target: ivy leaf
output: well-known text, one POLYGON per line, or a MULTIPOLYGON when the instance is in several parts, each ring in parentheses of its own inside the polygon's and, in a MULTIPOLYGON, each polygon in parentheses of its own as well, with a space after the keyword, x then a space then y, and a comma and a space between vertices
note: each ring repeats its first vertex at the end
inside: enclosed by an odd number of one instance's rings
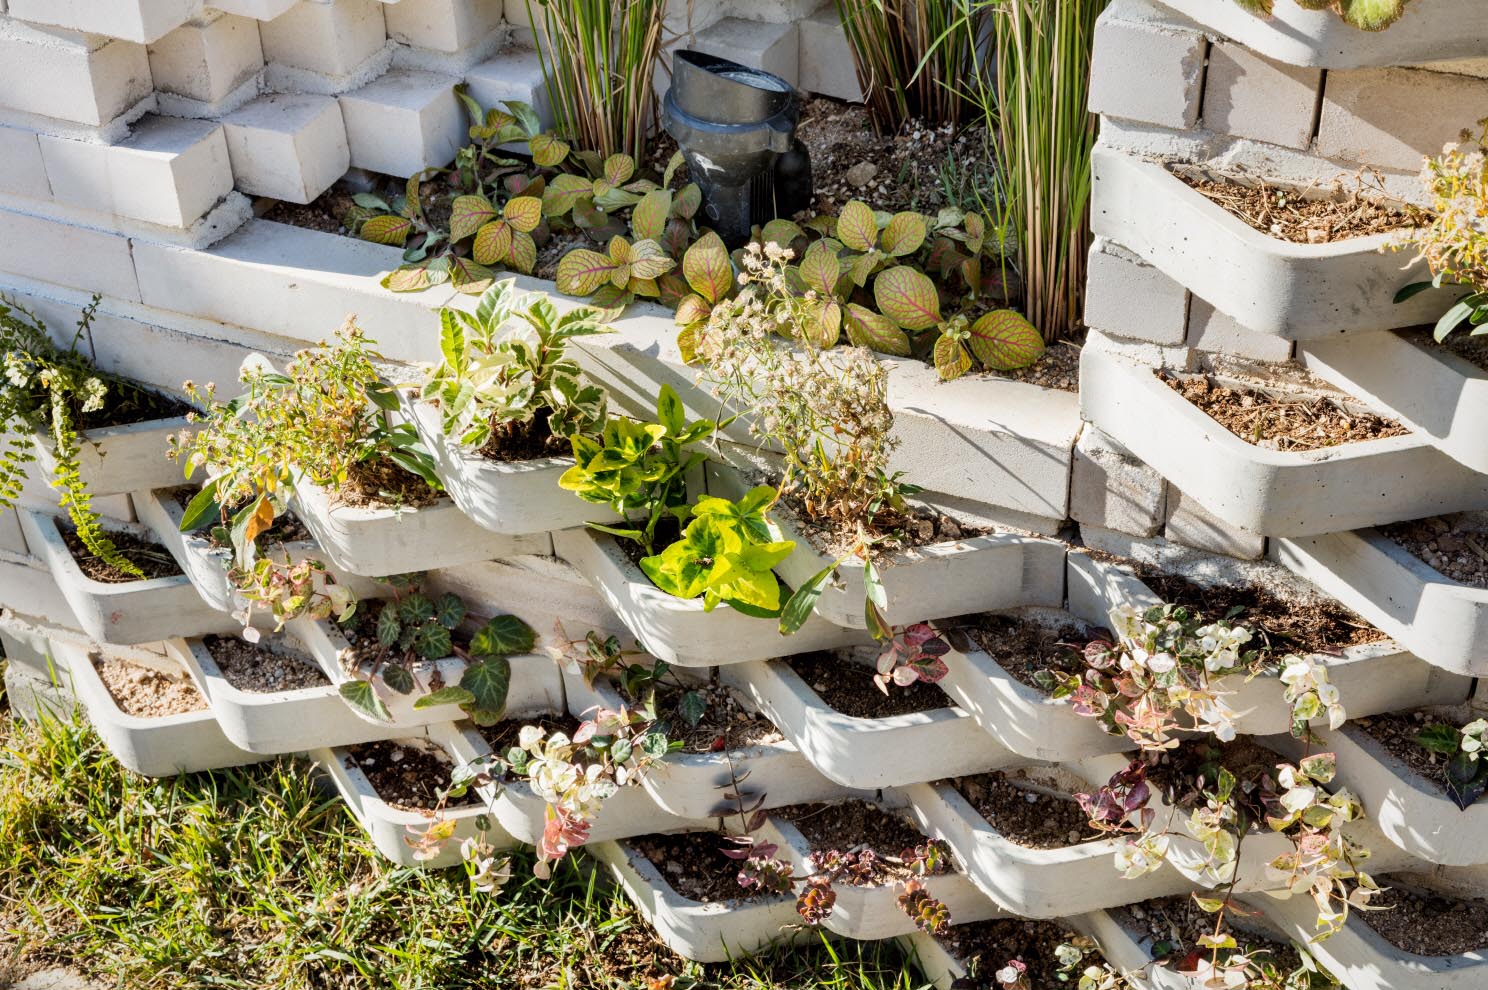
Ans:
POLYGON ((457 685, 444 687, 439 690, 422 696, 415 701, 412 707, 416 710, 424 710, 450 704, 463 705, 472 704, 475 699, 473 694, 465 688, 457 685))
POLYGON ((530 652, 535 644, 535 633, 529 625, 515 615, 501 615, 495 617, 483 626, 471 640, 470 653, 480 657, 499 657, 530 652))
POLYGON ((681 699, 679 708, 682 718, 692 727, 696 727, 706 713, 707 703, 702 694, 697 691, 687 691, 681 699))
POLYGON ((470 692, 473 707, 483 713, 499 715, 505 711, 511 678, 511 664, 505 657, 491 656, 467 666, 458 686, 470 692))
POLYGON ((439 597, 435 604, 433 617, 446 629, 453 631, 463 622, 467 613, 467 609, 462 599, 457 594, 446 592, 439 597))
POLYGON ((391 664, 381 668, 380 675, 384 683, 393 690, 402 695, 408 695, 414 690, 415 681, 411 672, 406 668, 397 664, 391 664))
POLYGON ((906 331, 915 332, 926 330, 941 322, 938 294, 933 282, 922 273, 908 266, 900 266, 883 271, 874 282, 874 294, 879 311, 906 331))
POLYGON ((392 717, 390 712, 377 694, 372 684, 363 680, 354 680, 341 683, 337 691, 343 699, 356 710, 370 716, 377 721, 390 722, 392 717))

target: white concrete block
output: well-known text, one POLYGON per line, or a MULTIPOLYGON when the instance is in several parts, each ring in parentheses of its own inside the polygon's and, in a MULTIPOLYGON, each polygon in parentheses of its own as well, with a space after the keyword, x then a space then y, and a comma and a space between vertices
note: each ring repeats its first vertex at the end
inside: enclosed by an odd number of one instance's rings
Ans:
POLYGON ((1265 537, 1223 522, 1191 498, 1186 497, 1175 487, 1169 485, 1167 503, 1168 514, 1163 532, 1164 537, 1170 541, 1210 552, 1248 560, 1260 559, 1265 553, 1265 537))
POLYGON ((379 57, 387 45, 387 29, 382 18, 382 4, 372 0, 333 0, 327 3, 302 0, 283 14, 258 26, 263 40, 263 58, 272 65, 268 75, 269 86, 278 90, 278 75, 290 80, 304 80, 305 72, 333 80, 344 80, 361 72, 368 62, 379 57), (277 68, 298 69, 303 73, 277 73, 277 68))
POLYGON ((204 0, 9 0, 9 16, 35 23, 52 25, 140 43, 154 42, 202 11, 204 0))
POLYGON ((1091 70, 1090 109, 1095 113, 1146 122, 1179 129, 1191 128, 1198 120, 1208 42, 1201 32, 1176 19, 1164 18, 1146 0, 1116 0, 1099 19, 1091 70))
POLYGON ((459 79, 441 74, 395 69, 369 85, 339 97, 353 166, 398 176, 408 176, 426 167, 447 165, 468 139, 468 120, 452 89, 459 79))
POLYGON ((1187 335, 1189 295, 1186 289, 1128 250, 1099 237, 1091 247, 1088 265, 1084 320, 1087 325, 1120 337, 1173 346, 1183 344, 1187 335))
POLYGON ((89 143, 40 134, 38 142, 55 200, 71 207, 105 213, 113 213, 113 203, 108 170, 109 146, 89 143))
POLYGON ((400 43, 431 51, 454 54, 481 44, 503 25, 503 0, 402 0, 385 9, 387 37, 400 43))
POLYGON ((146 46, 60 29, 35 27, 12 19, 0 21, 0 106, 33 114, 95 126, 109 123, 152 94, 146 46))
POLYGON ((465 78, 470 96, 485 108, 497 107, 510 100, 524 102, 532 106, 546 128, 554 126, 554 116, 538 53, 534 50, 508 49, 470 69, 465 78))
POLYGON ((350 168, 350 156, 339 101, 333 97, 311 94, 267 94, 222 118, 236 186, 243 193, 306 204, 331 187, 350 168))
POLYGON ((1190 307, 1187 346, 1199 351, 1223 354, 1266 362, 1285 361, 1291 357, 1294 342, 1277 336, 1255 332, 1247 329, 1199 297, 1193 295, 1190 307))
POLYGON ((810 92, 851 101, 863 101, 863 91, 857 75, 853 54, 835 7, 829 4, 810 17, 798 22, 799 49, 798 58, 800 88, 810 92))
POLYGON ((233 189, 233 178, 223 126, 215 122, 156 116, 143 118, 128 141, 110 150, 108 161, 115 214, 165 226, 187 227, 197 221, 233 189))
POLYGON ((257 76, 264 64, 257 21, 247 18, 214 12, 187 23, 149 46, 149 62, 156 91, 207 104, 219 104, 257 76))
POLYGON ((139 301, 140 297, 128 240, 121 236, 56 222, 0 209, 0 271, 68 287, 83 289, 126 300, 139 301))
POLYGON ((43 200, 51 198, 51 189, 48 181, 37 134, 28 130, 0 126, 0 161, 5 164, 0 170, 0 194, 43 200))
POLYGON ((261 21, 269 21, 283 14, 296 5, 299 0, 211 0, 211 6, 226 13, 252 18, 261 21))
POLYGON ((1211 46, 1204 90, 1202 115, 1205 128, 1217 132, 1302 149, 1310 147, 1322 86, 1322 69, 1291 66, 1271 60, 1231 42, 1221 42, 1211 46))
POLYGON ((527 0, 504 0, 504 20, 512 27, 530 30, 532 26, 527 0))
POLYGON ((776 23, 789 23, 806 19, 825 6, 831 6, 831 0, 729 0, 725 8, 727 16, 776 23))
POLYGON ((1384 68, 1329 73, 1325 87, 1316 151, 1327 157, 1387 169, 1416 173, 1425 157, 1439 154, 1444 144, 1456 140, 1461 130, 1482 118, 1488 105, 1488 79, 1410 69, 1384 68))
POLYGON ((702 52, 730 59, 774 74, 795 85, 799 80, 800 48, 797 25, 793 23, 775 23, 727 17, 699 32, 694 47, 702 52))
POLYGON ((1097 429, 1087 424, 1075 446, 1072 467, 1069 516, 1077 522, 1143 537, 1155 536, 1162 530, 1166 515, 1166 483, 1160 474, 1122 449, 1097 429))

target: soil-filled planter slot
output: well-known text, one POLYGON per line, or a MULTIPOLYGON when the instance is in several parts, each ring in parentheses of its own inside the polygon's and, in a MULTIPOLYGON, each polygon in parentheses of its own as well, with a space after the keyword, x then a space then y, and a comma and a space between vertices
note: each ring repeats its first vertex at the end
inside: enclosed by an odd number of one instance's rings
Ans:
POLYGON ((1093 163, 1094 197, 1093 233, 1119 243, 1250 330, 1291 340, 1306 340, 1431 323, 1441 314, 1442 301, 1425 293, 1402 305, 1393 305, 1395 293, 1409 283, 1430 278, 1424 262, 1382 248, 1401 239, 1403 232, 1377 234, 1318 244, 1298 244, 1260 232, 1190 186, 1174 169, 1200 174, 1189 166, 1167 166, 1108 150, 1096 150, 1093 163))
POLYGON ((358 716, 346 703, 312 657, 289 636, 267 636, 257 645, 230 636, 165 641, 167 654, 190 671, 202 689, 224 734, 236 745, 250 752, 273 755, 415 735, 407 726, 374 724, 358 716))
POLYGON ((455 502, 446 496, 423 507, 356 507, 338 503, 324 490, 301 478, 295 485, 295 507, 331 563, 338 569, 372 578, 456 566, 463 564, 527 554, 550 555, 554 550, 548 533, 514 536, 494 533, 469 519, 455 502))
POLYGON ((1407 425, 1414 433, 1428 438, 1441 451, 1472 470, 1488 473, 1488 448, 1481 431, 1481 424, 1488 419, 1488 371, 1432 340, 1426 332, 1385 332, 1350 337, 1345 340, 1311 342, 1299 349, 1299 360, 1314 373, 1365 399, 1407 425))
POLYGON ((308 754, 330 777, 336 789, 381 854, 401 867, 438 869, 458 865, 462 859, 460 844, 466 838, 480 838, 497 848, 512 846, 512 838, 493 822, 484 803, 472 792, 436 811, 432 788, 447 786, 456 762, 438 739, 408 738, 341 747, 317 749, 308 754), (433 858, 418 860, 409 841, 436 822, 454 820, 454 833, 433 858), (398 780, 400 763, 421 778, 417 785, 398 780), (408 800, 404 793, 419 795, 417 800, 408 800), (379 781, 387 794, 378 790, 379 781))
POLYGON ((950 990, 971 985, 993 987, 997 971, 1015 960, 1027 967, 1025 976, 1033 987, 1062 987, 1077 981, 1086 967, 1107 965, 1106 956, 1087 933, 1072 922, 1013 918, 1001 918, 993 920, 963 923, 955 920, 949 934, 940 937, 919 931, 900 936, 900 945, 913 956, 921 972, 939 990, 950 990), (1056 953, 1063 944, 1084 950, 1077 962, 1061 973, 1056 953))
MULTIPOLYGON (((365 612, 355 628, 346 628, 331 620, 319 620, 303 617, 290 622, 287 630, 301 642, 334 686, 353 680, 347 666, 359 662, 360 653, 353 640, 371 645, 377 640, 365 612)), ((389 724, 406 727, 428 725, 462 719, 466 713, 455 703, 415 710, 414 705, 418 698, 431 692, 431 686, 436 679, 444 686, 458 685, 466 667, 465 661, 456 655, 434 661, 419 661, 410 668, 415 684, 414 691, 404 696, 379 683, 377 689, 392 718, 389 724)), ((545 711, 563 705, 562 680, 555 664, 547 656, 520 655, 510 657, 511 675, 507 698, 507 712, 514 716, 545 711)))
POLYGON ((701 600, 683 600, 658 589, 629 558, 615 537, 581 527, 552 534, 557 553, 581 572, 649 654, 678 666, 703 667, 762 660, 796 652, 840 647, 871 642, 868 632, 834 625, 819 616, 811 616, 802 628, 791 636, 781 636, 776 620, 750 617, 723 604, 706 613, 701 600))
MULTIPOLYGON (((22 529, 33 554, 46 563, 57 586, 71 607, 80 628, 96 641, 117 645, 135 645, 154 642, 177 636, 197 636, 212 633, 229 633, 238 627, 233 618, 205 603, 184 573, 112 584, 90 578, 83 571, 64 537, 64 521, 53 516, 24 509, 20 511, 22 529)), ((133 540, 149 543, 151 539, 144 526, 111 522, 104 524, 106 531, 125 534, 133 540)), ((170 558, 166 548, 157 545, 160 555, 170 558)))
POLYGON ((780 847, 779 856, 791 863, 798 877, 819 871, 821 856, 829 851, 846 852, 865 844, 879 857, 869 875, 856 882, 848 876, 831 883, 836 898, 832 911, 822 923, 827 930, 855 940, 873 940, 908 935, 917 928, 896 902, 905 879, 918 879, 930 895, 944 903, 954 924, 999 917, 1003 912, 976 887, 954 862, 947 863, 945 872, 917 876, 913 871, 883 859, 898 859, 902 852, 926 845, 931 837, 921 834, 906 811, 863 801, 851 801, 838 805, 802 805, 779 809, 755 836, 780 847))
POLYGON ((1292 0, 1276 2, 1271 18, 1258 17, 1237 3, 1208 0, 1163 0, 1164 4, 1215 33, 1279 61, 1298 66, 1338 69, 1393 66, 1480 56, 1488 43, 1488 13, 1477 0, 1435 0, 1430 4, 1411 5, 1401 20, 1383 31, 1362 31, 1345 22, 1332 10, 1309 10, 1292 0))
MULTIPOLYGON (((1270 556, 1335 597, 1425 661, 1451 673, 1475 676, 1488 672, 1488 654, 1482 647, 1488 640, 1488 590, 1452 580, 1377 529, 1361 529, 1357 531, 1271 541, 1270 556)), ((1409 707, 1401 701, 1390 708, 1409 707)))
MULTIPOLYGON (((875 562, 886 594, 885 616, 891 625, 904 625, 932 618, 1027 605, 1057 606, 1063 601, 1063 542, 1005 533, 991 533, 888 552, 875 562)), ((815 615, 844 628, 866 629, 863 561, 853 558, 842 562, 834 580, 817 601, 815 615)), ((773 514, 786 538, 796 541, 796 550, 775 569, 787 586, 800 587, 839 558, 816 545, 801 521, 785 510, 773 514)), ((723 465, 709 464, 708 491, 729 498, 739 498, 750 486, 740 473, 723 465)))
POLYGON ((608 523, 618 518, 603 507, 585 502, 560 489, 557 481, 574 463, 571 456, 551 456, 519 461, 503 461, 466 448, 444 434, 439 410, 430 403, 405 400, 407 414, 434 460, 435 469, 450 498, 472 522, 494 533, 512 536, 539 534, 583 525, 589 521, 608 523))
MULTIPOLYGON (((1092 839, 1088 827, 1074 823, 1075 816, 1052 804, 1047 809, 1050 819, 1059 821, 1058 834, 1036 839, 1019 831, 1017 841, 999 831, 968 799, 968 793, 989 802, 993 793, 1022 790, 1042 801, 1065 803, 1072 786, 1059 788, 1020 779, 969 778, 956 783, 919 784, 902 789, 919 824, 927 833, 948 845, 979 889, 1011 914, 1032 918, 1052 918, 1119 905, 1138 899, 1174 893, 1190 888, 1190 882, 1168 867, 1133 880, 1123 880, 1112 865, 1117 839, 1092 839), (1104 875, 1110 882, 1093 882, 1104 875)), ((1005 815, 1011 823, 1020 811, 1009 805, 1005 815)), ((1006 807, 1007 794, 998 803, 1006 807)))
MULTIPOLYGON (((78 458, 80 476, 87 491, 95 497, 179 484, 183 478, 182 466, 168 458, 169 438, 189 429, 190 425, 185 417, 177 416, 81 431, 78 458)), ((37 459, 34 468, 39 477, 51 480, 55 466, 55 445, 50 435, 38 434, 35 439, 37 459)))
POLYGON ((73 687, 99 737, 124 767, 146 776, 157 777, 252 764, 263 758, 233 745, 225 736, 198 685, 186 669, 160 655, 137 650, 93 651, 78 643, 55 639, 51 640, 52 655, 71 673, 73 687))
POLYGON ((824 776, 848 788, 871 789, 999 768, 1026 762, 985 733, 970 714, 953 706, 950 699, 933 686, 921 683, 910 688, 894 688, 886 703, 901 704, 910 691, 927 696, 924 705, 913 701, 896 713, 855 715, 842 712, 822 697, 838 688, 873 706, 881 696, 872 682, 872 667, 831 653, 793 657, 797 664, 810 664, 814 680, 812 684, 787 661, 754 662, 722 668, 721 677, 749 697, 824 776))
MULTIPOLYGON (((683 751, 671 753, 661 765, 651 768, 641 784, 662 811, 683 818, 700 820, 718 816, 719 807, 728 805, 722 795, 735 789, 738 780, 746 795, 763 797, 763 808, 846 797, 849 790, 823 776, 741 693, 720 684, 709 689, 710 696, 731 695, 739 714, 766 725, 765 740, 730 746, 726 727, 704 751, 698 746, 684 746, 683 751)), ((605 680, 588 685, 582 675, 565 672, 564 683, 569 713, 579 718, 599 707, 614 708, 623 703, 633 706, 642 699, 627 699, 605 680)), ((712 726, 714 721, 706 716, 701 728, 712 726)))
POLYGON ((1427 438, 1412 434, 1297 451, 1276 450, 1246 442, 1172 388, 1150 370, 1092 346, 1082 352, 1082 414, 1221 520, 1233 526, 1272 537, 1298 537, 1456 511, 1488 508, 1488 489, 1477 474, 1433 447, 1427 438), (1164 423, 1163 430, 1152 430, 1152 423, 1164 423))
MULTIPOLYGON (((608 841, 587 845, 588 854, 607 866, 633 904, 652 925, 662 942, 682 957, 700 962, 722 962, 798 939, 816 937, 808 930, 798 928, 794 897, 786 895, 701 901, 683 894, 669 882, 666 872, 640 847, 647 844, 644 839, 639 843, 608 841)), ((729 879, 737 870, 737 865, 719 855, 710 868, 729 879)), ((677 837, 678 853, 683 843, 722 842, 718 834, 704 830, 697 839, 677 837)), ((658 857, 672 851, 667 844, 655 843, 650 852, 658 857)), ((688 856, 690 864, 709 853, 701 847, 688 856)))

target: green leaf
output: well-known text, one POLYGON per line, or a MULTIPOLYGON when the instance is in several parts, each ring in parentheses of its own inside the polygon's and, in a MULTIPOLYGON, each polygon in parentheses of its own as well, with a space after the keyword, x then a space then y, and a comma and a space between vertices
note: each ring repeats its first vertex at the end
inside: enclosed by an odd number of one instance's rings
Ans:
POLYGON ((400 247, 404 245, 413 228, 413 222, 401 216, 385 215, 370 218, 363 223, 359 231, 359 236, 364 240, 375 243, 400 247))
POLYGON ((545 189, 542 198, 544 214, 548 216, 562 216, 572 212, 581 201, 593 199, 593 184, 577 175, 564 174, 555 177, 545 189))
POLYGON ((733 286, 734 275, 729 254, 721 238, 711 230, 688 249, 683 258, 682 271, 689 285, 708 303, 715 305, 729 294, 733 286))
POLYGON ((1045 343, 1039 331, 1021 314, 1013 310, 1003 309, 985 314, 972 325, 967 343, 976 360, 985 368, 996 371, 1009 371, 1031 366, 1044 355, 1045 343))
POLYGON ((942 381, 949 381, 957 379, 972 367, 972 359, 960 341, 951 336, 943 335, 936 340, 933 350, 933 362, 942 381))
POLYGON ((696 727, 701 721, 707 710, 707 703, 703 695, 697 691, 688 691, 682 696, 679 706, 680 714, 689 726, 696 727))
POLYGON ((474 695, 465 688, 457 685, 444 687, 437 691, 422 696, 415 701, 412 707, 416 710, 424 710, 450 704, 465 705, 475 702, 474 695))
POLYGON ((480 229, 498 216, 496 208, 486 197, 478 195, 464 195, 456 198, 452 204, 452 211, 449 223, 451 241, 461 241, 476 234, 480 229))
POLYGON ((1455 755, 1460 747, 1461 733, 1454 727, 1444 724, 1435 724, 1420 730, 1415 737, 1417 743, 1432 752, 1448 757, 1455 755))
POLYGON ((453 631, 463 622, 467 613, 466 607, 462 599, 454 593, 446 592, 439 597, 435 603, 434 617, 445 629, 453 631))
POLYGON ((410 694, 415 686, 415 681, 411 672, 406 668, 397 664, 390 664, 380 669, 380 675, 384 683, 393 690, 402 695, 410 694))
POLYGON ((837 237, 850 251, 867 252, 875 247, 878 237, 877 221, 873 210, 860 200, 851 200, 843 208, 837 221, 837 237))
POLYGON ((938 294, 933 282, 921 272, 907 266, 899 266, 882 272, 875 281, 874 290, 875 300, 881 313, 907 331, 916 332, 931 328, 941 322, 938 294))
POLYGON ((928 235, 928 228, 925 218, 919 214, 911 212, 900 212, 892 218, 882 234, 882 244, 884 252, 896 257, 903 257, 914 253, 923 245, 928 235))
POLYGON ((818 601, 841 562, 840 559, 825 568, 795 590, 783 608, 779 624, 779 631, 784 635, 793 634, 801 628, 812 614, 818 601))
POLYGON ((363 680, 351 680, 341 684, 337 690, 340 695, 352 708, 383 722, 390 722, 392 717, 390 712, 377 694, 372 684, 363 680))
POLYGON ((559 291, 569 295, 582 296, 591 295, 610 278, 616 267, 608 256, 588 249, 575 249, 563 256, 559 263, 556 274, 556 283, 559 291))
POLYGON ((499 714, 505 711, 511 678, 511 664, 504 656, 490 656, 467 666, 459 685, 471 694, 473 707, 483 712, 499 714))
POLYGON ((530 652, 535 644, 536 636, 532 628, 524 621, 513 615, 499 615, 487 622, 471 640, 470 652, 477 657, 501 657, 530 652))
POLYGON ((567 156, 570 150, 569 145, 550 134, 540 133, 529 138, 529 148, 535 164, 545 168, 557 167, 567 156))
POLYGON ((673 195, 669 190, 663 189, 647 193, 634 208, 631 219, 632 233, 637 240, 648 239, 660 241, 665 231, 667 220, 671 211, 673 195))
POLYGON ((808 289, 812 289, 828 300, 835 296, 837 284, 841 276, 841 266, 837 253, 829 247, 827 241, 815 241, 807 250, 799 268, 801 278, 808 289))
POLYGON ((413 644, 415 651, 424 659, 434 661, 450 656, 454 650, 450 630, 439 624, 430 622, 416 627, 413 644))
POLYGON ((397 644, 402 632, 402 625, 395 607, 391 605, 385 605, 379 613, 376 625, 376 633, 379 643, 386 648, 392 648, 397 644))
POLYGON ((877 352, 897 356, 909 356, 912 351, 910 340, 903 330, 892 320, 857 303, 849 303, 844 314, 844 324, 849 341, 856 346, 868 348, 877 352))
POLYGON ((189 502, 184 512, 179 528, 181 533, 189 533, 221 517, 221 507, 216 498, 220 483, 220 478, 210 480, 189 502))
POLYGON ((666 428, 667 435, 676 437, 681 434, 687 425, 683 405, 675 389, 669 384, 663 384, 660 389, 657 404, 657 418, 659 423, 666 428))

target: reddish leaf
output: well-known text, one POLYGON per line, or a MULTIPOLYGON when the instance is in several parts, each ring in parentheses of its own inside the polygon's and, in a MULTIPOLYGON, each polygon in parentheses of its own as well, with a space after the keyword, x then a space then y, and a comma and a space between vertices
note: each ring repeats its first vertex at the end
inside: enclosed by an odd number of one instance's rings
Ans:
POLYGON ((530 137, 529 146, 534 161, 538 166, 548 168, 554 167, 561 163, 567 156, 570 149, 568 144, 547 133, 543 133, 530 137))
POLYGON ((933 351, 934 365, 942 381, 949 381, 958 378, 971 368, 972 360, 959 340, 948 336, 942 336, 936 340, 933 351))
POLYGON ((728 252, 721 239, 716 233, 711 231, 686 251, 682 267, 684 276, 692 287, 704 300, 714 304, 726 297, 732 288, 734 277, 728 252))
POLYGON ((800 276, 807 287, 828 298, 834 296, 841 273, 841 267, 837 254, 823 241, 816 241, 808 248, 800 266, 800 276))

